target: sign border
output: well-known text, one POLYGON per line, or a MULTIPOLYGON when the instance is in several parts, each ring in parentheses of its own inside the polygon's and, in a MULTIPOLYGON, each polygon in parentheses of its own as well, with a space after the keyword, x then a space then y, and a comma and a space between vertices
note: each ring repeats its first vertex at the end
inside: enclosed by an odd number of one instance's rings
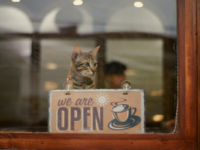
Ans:
MULTIPOLYGON (((85 89, 78 90, 74 89, 69 91, 70 90, 55 89, 57 90, 49 90, 48 108, 48 133, 52 133, 51 130, 51 113, 50 113, 52 109, 52 104, 51 106, 52 99, 51 94, 55 93, 64 92, 68 93, 69 92, 129 92, 127 93, 131 92, 135 92, 140 91, 141 93, 141 110, 144 110, 142 111, 141 112, 141 116, 143 116, 143 119, 141 119, 141 133, 130 133, 133 134, 145 134, 146 119, 145 116, 146 118, 145 111, 146 113, 145 106, 145 93, 144 89, 131 89, 127 91, 128 90, 118 89, 87 89, 83 90, 85 89)), ((71 133, 65 132, 61 132, 61 134, 82 134, 82 133, 77 133, 69 132, 71 133)), ((83 132, 84 135, 85 134, 103 134, 101 133, 91 133, 83 132)), ((112 133, 102 133, 104 134, 110 134, 112 133)), ((116 133, 119 134, 125 134, 123 133, 116 133)))

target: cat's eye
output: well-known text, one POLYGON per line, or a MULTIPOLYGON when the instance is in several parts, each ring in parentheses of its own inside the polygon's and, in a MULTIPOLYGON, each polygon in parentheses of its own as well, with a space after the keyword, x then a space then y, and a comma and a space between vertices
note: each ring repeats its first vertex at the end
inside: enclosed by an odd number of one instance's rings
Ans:
POLYGON ((85 63, 85 64, 87 67, 90 66, 88 62, 85 63))
POLYGON ((97 67, 97 63, 94 63, 94 67, 97 67))

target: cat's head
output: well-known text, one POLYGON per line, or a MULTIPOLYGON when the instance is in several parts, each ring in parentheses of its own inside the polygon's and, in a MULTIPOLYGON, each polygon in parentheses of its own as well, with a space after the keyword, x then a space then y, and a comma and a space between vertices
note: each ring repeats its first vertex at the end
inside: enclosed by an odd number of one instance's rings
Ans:
POLYGON ((72 54, 72 57, 71 58, 74 69, 76 70, 79 75, 84 76, 90 77, 94 75, 96 71, 97 67, 98 63, 97 65, 97 53, 100 47, 100 46, 97 47, 93 50, 87 53, 82 52, 81 48, 78 46, 76 46, 72 54))

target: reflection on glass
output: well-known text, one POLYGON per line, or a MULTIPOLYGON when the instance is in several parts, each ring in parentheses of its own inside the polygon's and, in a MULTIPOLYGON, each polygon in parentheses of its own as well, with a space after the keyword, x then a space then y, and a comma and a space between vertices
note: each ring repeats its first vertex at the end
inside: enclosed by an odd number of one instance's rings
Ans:
POLYGON ((0 88, 0 130, 13 131, 47 131, 48 101, 48 90, 53 89, 61 89, 69 71, 71 60, 71 54, 75 46, 79 45, 84 52, 88 52, 98 45, 102 46, 101 47, 98 60, 99 62, 98 71, 94 79, 97 88, 121 88, 121 83, 124 79, 130 81, 133 89, 145 89, 145 108, 146 132, 170 132, 173 130, 177 95, 177 64, 176 41, 177 37, 176 20, 176 1, 156 0, 148 0, 138 1, 126 0, 122 1, 118 0, 100 1, 82 0, 56 1, 50 0, 32 1, 33 0, 20 1, 17 5, 11 1, 2 1, 0 7, 0 18, 0 79, 1 83, 0 88))

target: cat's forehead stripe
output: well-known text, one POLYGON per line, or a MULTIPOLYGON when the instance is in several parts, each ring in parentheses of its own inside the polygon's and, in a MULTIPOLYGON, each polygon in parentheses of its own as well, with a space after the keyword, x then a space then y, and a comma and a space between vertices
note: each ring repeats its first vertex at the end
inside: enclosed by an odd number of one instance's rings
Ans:
POLYGON ((87 62, 91 65, 89 66, 93 66, 93 63, 97 62, 96 61, 94 57, 89 53, 83 53, 83 55, 79 58, 78 59, 76 62, 76 66, 78 66, 87 62))
POLYGON ((90 62, 90 67, 93 63, 91 59, 90 60, 89 64, 90 62))

